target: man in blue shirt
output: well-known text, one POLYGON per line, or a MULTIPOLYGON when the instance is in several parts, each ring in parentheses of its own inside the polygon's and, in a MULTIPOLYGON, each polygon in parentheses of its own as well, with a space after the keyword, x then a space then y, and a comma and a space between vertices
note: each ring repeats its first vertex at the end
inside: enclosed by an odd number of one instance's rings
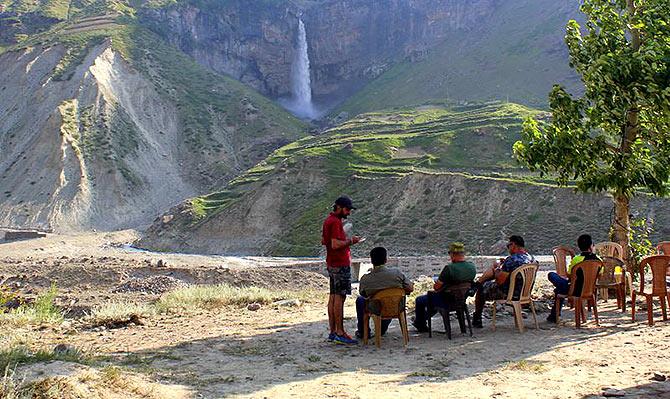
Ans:
MULTIPOLYGON (((524 239, 520 236, 516 235, 511 235, 507 246, 510 256, 499 262, 494 263, 491 268, 485 271, 475 283, 476 290, 475 303, 475 311, 473 314, 472 326, 478 328, 482 328, 482 313, 486 300, 506 299, 510 285, 509 278, 509 274, 522 265, 535 262, 535 258, 526 251, 524 239)), ((521 286, 517 285, 520 293, 521 286)))

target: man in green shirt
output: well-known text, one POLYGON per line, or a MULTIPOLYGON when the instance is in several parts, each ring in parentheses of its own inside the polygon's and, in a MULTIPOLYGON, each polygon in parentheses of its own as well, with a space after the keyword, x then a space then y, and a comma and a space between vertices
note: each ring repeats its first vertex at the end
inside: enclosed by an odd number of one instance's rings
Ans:
MULTIPOLYGON (((465 261, 465 248, 463 243, 456 242, 449 245, 449 255, 452 262, 444 267, 433 287, 435 291, 440 291, 446 289, 451 286, 466 282, 472 282, 476 275, 476 267, 473 263, 465 261)), ((446 304, 442 303, 443 299, 441 295, 429 296, 423 295, 416 298, 415 306, 416 314, 413 326, 420 332, 424 332, 428 331, 427 324, 428 318, 432 317, 436 312, 434 307, 445 307, 446 304), (428 302, 433 300, 433 304, 428 302), (436 300, 441 303, 435 303, 436 300), (431 309, 429 313, 429 304, 431 309)))

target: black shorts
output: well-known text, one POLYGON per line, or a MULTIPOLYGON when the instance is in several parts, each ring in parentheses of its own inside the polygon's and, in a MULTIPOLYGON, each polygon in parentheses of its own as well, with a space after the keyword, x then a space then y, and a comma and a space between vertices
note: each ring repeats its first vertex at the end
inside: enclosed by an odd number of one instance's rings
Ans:
POLYGON ((341 267, 327 267, 329 278, 330 294, 348 295, 351 294, 351 270, 350 266, 345 266, 341 267))

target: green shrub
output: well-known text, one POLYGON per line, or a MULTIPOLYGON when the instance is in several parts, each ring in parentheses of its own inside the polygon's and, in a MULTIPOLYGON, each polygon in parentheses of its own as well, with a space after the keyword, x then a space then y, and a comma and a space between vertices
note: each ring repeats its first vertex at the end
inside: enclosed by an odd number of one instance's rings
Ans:
POLYGON ((31 324, 54 323, 60 323, 63 319, 63 313, 55 304, 55 299, 57 295, 57 288, 55 284, 52 284, 49 290, 39 295, 33 303, 27 304, 23 304, 16 309, 11 310, 7 313, 0 315, 0 324, 8 324, 16 326, 31 324))

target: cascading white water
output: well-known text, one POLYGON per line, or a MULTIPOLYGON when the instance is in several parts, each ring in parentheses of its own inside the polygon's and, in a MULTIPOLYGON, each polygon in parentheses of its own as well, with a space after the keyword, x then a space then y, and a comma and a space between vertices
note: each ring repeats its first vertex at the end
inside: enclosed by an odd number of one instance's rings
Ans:
POLYGON ((314 119, 319 115, 312 102, 310 67, 307 38, 305 26, 301 18, 299 19, 298 44, 295 58, 292 69, 292 88, 293 100, 286 106, 298 116, 303 118, 314 119))

